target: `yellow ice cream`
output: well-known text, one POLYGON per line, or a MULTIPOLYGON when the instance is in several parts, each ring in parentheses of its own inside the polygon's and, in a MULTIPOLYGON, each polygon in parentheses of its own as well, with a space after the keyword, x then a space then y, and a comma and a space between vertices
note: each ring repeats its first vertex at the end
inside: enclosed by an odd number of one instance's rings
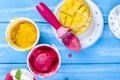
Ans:
POLYGON ((18 24, 17 24, 12 27, 11 30, 11 34, 10 34, 12 42, 16 45, 22 48, 27 48, 32 46, 35 42, 37 38, 37 31, 35 27, 32 23, 28 22, 23 22, 18 24))
POLYGON ((92 20, 92 15, 91 10, 89 6, 85 0, 66 0, 62 5, 60 8, 59 15, 60 23, 61 21, 62 25, 66 26, 64 27, 69 27, 73 33, 74 32, 76 34, 81 34, 86 31, 88 27, 89 27, 92 20))

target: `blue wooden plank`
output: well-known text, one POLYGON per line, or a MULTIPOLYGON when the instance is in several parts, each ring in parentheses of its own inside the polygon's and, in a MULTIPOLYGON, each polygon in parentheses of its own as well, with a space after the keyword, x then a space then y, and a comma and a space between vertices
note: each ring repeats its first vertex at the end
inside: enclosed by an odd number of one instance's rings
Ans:
MULTIPOLYGON (((0 3, 0 22, 7 22, 13 18, 16 17, 26 17, 30 18, 35 21, 44 22, 46 22, 39 14, 36 10, 35 7, 40 1, 44 2, 49 8, 53 11, 55 7, 61 0, 53 0, 55 1, 51 0, 47 1, 49 0, 28 0, 23 1, 19 0, 15 0, 11 2, 11 0, 5 0, 7 1, 1 0, 0 3)), ((111 0, 106 0, 106 4, 104 1, 98 0, 93 0, 98 6, 101 10, 103 14, 105 23, 108 23, 108 19, 107 21, 108 15, 109 13, 112 8, 119 4, 120 4, 120 0, 113 0, 109 1, 111 0)))
POLYGON ((118 5, 120 4, 120 0, 104 0, 106 1, 102 0, 93 0, 97 5, 99 7, 103 14, 105 23, 108 23, 108 16, 110 12, 112 9, 113 8, 118 5))
POLYGON ((12 18, 17 17, 27 17, 32 19, 33 20, 42 22, 46 22, 39 14, 36 10, 35 7, 40 1, 45 3, 52 11, 55 7, 60 1, 61 0, 53 0, 55 1, 51 0, 47 1, 49 0, 27 0, 23 1, 19 0, 15 0, 11 2, 11 0, 5 0, 7 1, 1 0, 0 3, 0 22, 7 22, 11 20, 12 18))
MULTIPOLYGON (((61 68, 60 69, 56 75, 50 78, 46 79, 47 80, 76 80, 74 79, 83 80, 119 80, 120 78, 119 73, 120 75, 120 63, 120 56, 119 52, 120 52, 119 46, 120 48, 120 43, 119 39, 115 38, 110 31, 108 27, 108 20, 107 22, 108 15, 111 9, 117 5, 120 4, 120 0, 104 0, 106 1, 100 0, 93 0, 98 6, 102 11, 104 18, 105 24, 103 33, 100 39, 92 46, 88 48, 84 49, 79 53, 74 52, 67 49, 56 39, 49 24, 47 23, 37 23, 41 32, 41 36, 40 40, 38 44, 45 43, 49 44, 54 43, 58 48, 61 56, 62 62, 61 68), (72 54, 72 57, 69 57, 69 54, 72 54)), ((41 1, 45 3, 53 12, 53 10, 55 7, 61 0, 23 0, 25 1, 19 0, 13 0, 15 1, 7 0, 1 0, 0 2, 0 80, 4 80, 5 76, 6 73, 10 70, 14 68, 25 68, 27 69, 26 61, 27 55, 29 51, 25 52, 21 52, 14 50, 9 46, 5 40, 5 35, 6 25, 7 27, 8 23, 1 23, 2 22, 9 22, 9 20, 15 17, 27 17, 37 22, 46 22, 38 13, 35 8, 35 5, 39 3, 41 1), (15 64, 18 63, 20 64, 15 64)), ((39 78, 38 80, 45 80, 40 78, 39 78)))
MULTIPOLYGON (((36 80, 76 80, 74 79, 81 80, 119 80, 120 78, 119 73, 120 75, 120 64, 80 64, 76 65, 68 64, 70 65, 65 64, 62 64, 59 70, 56 75, 55 75, 51 77, 46 79, 39 78, 36 80)), ((6 73, 12 69, 17 68, 23 68, 28 69, 26 64, 0 64, 0 80, 4 80, 6 73)))
MULTIPOLYGON (((115 63, 115 62, 119 63, 120 61, 120 56, 119 51, 120 53, 120 45, 119 45, 120 43, 119 39, 115 38, 110 31, 107 24, 105 24, 104 30, 102 35, 100 39, 92 46, 88 48, 81 50, 80 54, 73 51, 68 50, 67 48, 57 40, 50 25, 45 23, 44 24, 42 23, 37 23, 38 26, 40 31, 42 32, 40 32, 41 36, 40 39, 38 43, 39 44, 45 43, 50 44, 54 43, 57 47, 60 53, 62 59, 62 63, 113 63, 111 62, 115 63), (68 57, 69 54, 72 54, 72 58, 68 57)), ((5 32, 7 24, 8 23, 1 23, 0 32, 0 63, 26 63, 26 58, 29 51, 24 52, 20 52, 12 49, 7 43, 5 40, 5 32)))

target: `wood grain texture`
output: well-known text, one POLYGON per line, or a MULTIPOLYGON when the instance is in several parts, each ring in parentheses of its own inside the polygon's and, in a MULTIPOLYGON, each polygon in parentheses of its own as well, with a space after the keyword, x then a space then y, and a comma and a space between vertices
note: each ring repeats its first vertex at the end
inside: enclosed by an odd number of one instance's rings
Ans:
POLYGON ((120 4, 120 1, 118 0, 103 0, 105 1, 99 0, 91 0, 94 1, 96 3, 102 12, 104 17, 104 22, 107 23, 108 23, 108 16, 111 10, 116 6, 120 4))
MULTIPOLYGON (((0 80, 5 80, 5 76, 8 71, 14 68, 26 68, 27 70, 26 59, 29 52, 29 51, 24 52, 20 52, 13 49, 9 46, 5 39, 5 34, 6 28, 9 23, 10 20, 15 17, 26 17, 31 19, 36 22, 37 25, 40 31, 40 39, 38 43, 39 44, 45 43, 50 44, 55 44, 59 51, 61 57, 62 63, 60 69, 56 75, 50 78, 46 79, 47 80, 76 80, 74 79, 81 80, 120 80, 120 44, 120 40, 114 37, 112 33, 110 31, 108 25, 108 20, 107 20, 109 13, 111 9, 119 4, 120 4, 120 0, 91 0, 94 1, 96 3, 101 10, 103 14, 104 20, 104 29, 102 35, 98 41, 95 44, 88 48, 81 50, 80 54, 73 51, 71 51, 64 47, 64 45, 59 42, 56 38, 54 34, 50 24, 49 24, 41 17, 37 11, 36 12, 35 5, 37 4, 41 1, 43 2, 53 11, 55 7, 61 0, 14 0, 1 0, 0 3, 0 80), (72 58, 68 57, 69 54, 72 54, 72 58)), ((38 80, 43 80, 45 79, 38 78, 38 80)))
POLYGON ((60 1, 61 0, 53 0, 55 1, 51 0, 47 1, 49 0, 24 0, 26 1, 17 0, 11 1, 13 0, 5 0, 7 1, 2 0, 0 3, 0 22, 9 22, 12 18, 17 17, 26 17, 31 19, 35 21, 42 22, 46 22, 39 14, 36 10, 35 7, 40 1, 45 3, 52 11, 55 7, 60 1))
MULTIPOLYGON (((119 55, 120 50, 120 48, 119 50, 120 44, 119 46, 120 42, 119 39, 115 38, 110 31, 107 24, 105 24, 104 30, 100 39, 92 46, 88 48, 81 50, 80 54, 73 51, 68 50, 66 47, 57 40, 50 25, 46 23, 42 24, 44 23, 37 23, 38 28, 39 26, 40 33, 41 37, 40 35, 40 39, 38 43, 39 44, 45 43, 48 44, 55 44, 58 49, 61 56, 62 62, 63 63, 117 63, 115 62, 119 63, 120 61, 120 53, 119 55), (74 55, 70 58, 67 56, 70 54, 74 55)), ((11 48, 8 44, 5 39, 5 35, 6 27, 8 23, 1 23, 0 32, 0 37, 1 35, 0 42, 0 63, 26 63, 27 53, 28 55, 29 51, 23 52, 17 51, 11 48)))
MULTIPOLYGON (((118 64, 80 64, 72 65, 62 64, 59 70, 56 75, 53 76, 47 79, 38 78, 37 80, 76 80, 74 79, 81 80, 119 80, 120 78, 119 74, 120 72, 120 65, 118 64)), ((4 69, 2 70, 0 70, 0 80, 4 80, 5 78, 5 74, 12 69, 19 68, 23 68, 28 69, 26 65, 27 64, 1 64, 0 67, 0 69, 4 69)))
MULTIPOLYGON (((9 0, 3 1, 5 0, 1 0, 0 5, 0 22, 9 22, 12 18, 17 17, 26 17, 30 18, 35 21, 40 22, 46 22, 39 14, 36 10, 35 7, 40 1, 43 2, 53 11, 57 5, 61 0, 53 0, 55 1, 51 0, 47 1, 49 0, 27 0, 23 1, 19 0, 15 0, 13 1, 9 0)), ((105 23, 108 23, 108 20, 107 20, 110 10, 117 5, 120 4, 120 1, 118 0, 112 0, 114 1, 110 0, 104 0, 106 1, 97 0, 91 0, 94 1, 96 3, 101 10, 103 14, 105 23)))

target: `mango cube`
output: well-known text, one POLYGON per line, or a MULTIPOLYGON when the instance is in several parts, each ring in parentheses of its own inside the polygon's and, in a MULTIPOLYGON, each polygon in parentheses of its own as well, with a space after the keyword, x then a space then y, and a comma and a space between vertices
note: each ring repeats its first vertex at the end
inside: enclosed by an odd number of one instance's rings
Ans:
POLYGON ((59 16, 60 21, 62 24, 63 25, 66 27, 69 27, 73 33, 77 34, 81 34, 86 31, 88 27, 89 27, 92 20, 92 15, 91 10, 88 4, 85 0, 66 0, 64 4, 60 7, 59 16))
POLYGON ((68 15, 66 21, 65 26, 68 27, 71 25, 71 22, 72 22, 72 17, 69 16, 68 15), (67 26, 66 25, 67 25, 67 26))
POLYGON ((81 7, 78 11, 79 14, 80 12, 80 14, 84 12, 85 10, 86 12, 87 6, 85 5, 81 7))
POLYGON ((59 12, 60 20, 62 23, 64 25, 66 21, 67 15, 61 12, 59 12))
POLYGON ((69 9, 67 13, 68 15, 73 16, 74 16, 76 12, 72 9, 69 9))

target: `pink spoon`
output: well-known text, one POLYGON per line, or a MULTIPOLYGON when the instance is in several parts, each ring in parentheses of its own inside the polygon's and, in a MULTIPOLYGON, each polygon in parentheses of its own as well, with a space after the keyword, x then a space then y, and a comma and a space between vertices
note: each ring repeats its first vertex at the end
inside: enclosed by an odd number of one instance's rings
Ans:
POLYGON ((55 28, 60 39, 61 39, 65 46, 71 50, 74 50, 78 52, 80 51, 81 47, 79 39, 71 32, 69 28, 64 28, 56 18, 52 12, 50 10, 44 3, 40 2, 36 7, 36 8, 41 15, 55 28))

